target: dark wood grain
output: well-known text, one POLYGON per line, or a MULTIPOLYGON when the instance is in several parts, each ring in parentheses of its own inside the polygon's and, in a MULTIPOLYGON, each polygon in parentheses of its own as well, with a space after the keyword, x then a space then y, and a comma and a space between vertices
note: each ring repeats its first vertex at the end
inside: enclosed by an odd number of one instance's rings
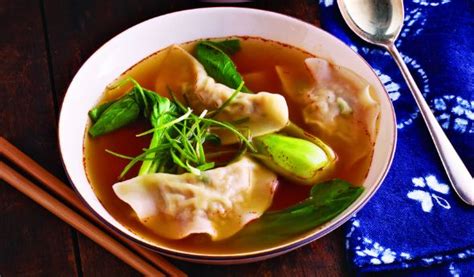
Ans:
MULTIPOLYGON (((51 171, 58 172, 62 170, 59 161, 59 154, 56 147, 56 127, 53 98, 51 92, 46 51, 40 5, 34 1, 6 1, 0 1, 0 124, 0 133, 17 146, 51 171)), ((71 229, 66 225, 4 182, 0 182, 0 275, 5 276, 34 275, 75 275, 76 270, 71 229)))
MULTIPOLYGON (((7 92, 8 106, 5 101, 1 102, 2 133, 58 176, 64 178, 64 172, 59 165, 59 155, 56 150, 56 129, 58 110, 71 80, 83 62, 99 47, 108 40, 125 29, 144 20, 170 12, 213 5, 194 1, 185 0, 171 1, 160 0, 120 1, 43 0, 31 6, 30 14, 26 14, 22 11, 17 11, 21 18, 1 18, 2 21, 8 20, 9 24, 19 22, 26 16, 29 20, 18 27, 12 27, 10 35, 20 41, 11 43, 3 36, 0 53, 8 65, 2 64, 0 72, 2 94, 12 82, 17 87, 14 93, 7 92), (36 123, 22 117, 23 112, 12 107, 12 103, 30 111, 40 113, 41 117, 35 117, 36 123), (25 32, 17 28, 25 28, 27 32, 34 33, 26 39, 13 32, 25 32), (33 68, 25 71, 23 64, 35 61, 33 68), (28 100, 24 103, 16 98, 23 92, 28 100), (17 59, 15 55, 10 55, 8 51, 22 51, 17 59), (31 139, 28 135, 31 130, 35 131, 35 138, 31 139), (41 13, 45 22, 42 26, 41 13), (17 76, 23 76, 20 83, 17 76)), ((340 276, 346 272, 343 249, 343 235, 341 230, 337 230, 329 235, 309 245, 285 255, 262 262, 244 265, 224 266, 199 265, 175 260, 171 261, 193 276, 244 276, 251 275, 280 276, 340 276)), ((83 236, 71 232, 61 223, 57 222, 52 227, 42 224, 37 232, 37 239, 48 240, 46 233, 65 229, 60 241, 51 244, 63 247, 62 252, 47 246, 44 251, 60 253, 42 253, 51 263, 60 264, 66 258, 70 267, 69 273, 90 276, 123 276, 138 275, 135 271, 83 236), (74 264, 74 250, 71 241, 77 237, 77 250, 77 264, 74 264)), ((315 25, 319 25, 316 0, 264 0, 243 4, 243 6, 273 11, 299 18, 315 25)), ((17 205, 36 206, 8 188, 2 189, 0 195, 3 207, 1 223, 18 222, 13 218, 19 215, 21 208, 17 205)), ((7 265, 2 257, 0 274, 21 272, 28 267, 20 259, 13 260, 7 265)), ((47 269, 48 265, 29 256, 35 263, 29 267, 30 273, 54 272, 59 273, 67 271, 55 271, 58 266, 47 269)), ((7 239, 27 240, 30 235, 12 233, 18 229, 2 231, 7 239)), ((17 245, 12 243, 0 250, 19 251, 31 251, 26 244, 17 245)), ((55 220, 37 207, 41 212, 40 216, 35 214, 34 218, 55 220)), ((12 8, 0 4, 0 13, 10 13, 12 8)), ((23 223, 24 228, 33 228, 33 224, 23 223)), ((6 28, 5 21, 0 28, 6 28)))
POLYGON ((281 256, 264 261, 250 264, 218 266, 214 265, 201 265, 188 263, 180 261, 172 261, 180 268, 192 276, 295 276, 339 276, 346 275, 347 271, 343 250, 343 235, 342 230, 336 230, 327 236, 313 243, 281 256))

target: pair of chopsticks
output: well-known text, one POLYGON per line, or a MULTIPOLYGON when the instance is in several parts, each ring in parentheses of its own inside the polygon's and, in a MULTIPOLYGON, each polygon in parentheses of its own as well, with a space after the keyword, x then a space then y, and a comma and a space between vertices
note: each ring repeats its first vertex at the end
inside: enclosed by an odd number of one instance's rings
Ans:
POLYGON ((2 137, 0 137, 0 156, 4 157, 23 170, 46 187, 53 193, 63 201, 61 201, 26 178, 2 161, 0 161, 0 178, 8 183, 40 205, 104 248, 141 273, 147 276, 163 276, 167 275, 176 276, 186 276, 186 274, 175 267, 158 254, 141 247, 127 238, 116 235, 113 230, 102 222, 85 207, 70 188, 2 137))

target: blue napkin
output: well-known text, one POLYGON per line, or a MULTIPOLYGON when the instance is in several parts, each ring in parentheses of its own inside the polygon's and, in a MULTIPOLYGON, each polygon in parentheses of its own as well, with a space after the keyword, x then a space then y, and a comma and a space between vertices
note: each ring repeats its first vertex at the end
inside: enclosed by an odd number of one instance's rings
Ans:
MULTIPOLYGON (((406 274, 429 273, 474 276, 474 207, 469 207, 460 201, 451 187, 427 130, 411 94, 394 62, 386 51, 363 42, 352 33, 345 24, 340 14, 335 0, 320 0, 321 26, 343 41, 367 60, 376 71, 389 93, 397 114, 398 140, 396 154, 390 171, 380 189, 364 208, 346 224, 346 245, 349 258, 357 272, 370 272, 396 270, 406 274)), ((405 2, 405 26, 396 44, 422 92, 443 128, 472 174, 474 170, 474 0, 411 0, 405 2)))

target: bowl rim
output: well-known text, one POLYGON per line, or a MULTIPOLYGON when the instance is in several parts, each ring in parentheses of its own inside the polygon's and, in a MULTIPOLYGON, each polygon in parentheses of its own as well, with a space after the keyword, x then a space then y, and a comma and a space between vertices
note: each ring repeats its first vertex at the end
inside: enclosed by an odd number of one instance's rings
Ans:
POLYGON ((253 8, 235 7, 211 7, 182 10, 153 17, 136 24, 122 31, 111 38, 94 51, 82 64, 78 71, 75 74, 69 85, 61 105, 58 123, 58 138, 61 161, 67 177, 74 190, 81 201, 100 221, 110 228, 110 230, 152 251, 171 257, 190 261, 208 263, 216 263, 229 261, 238 263, 252 261, 261 260, 283 254, 310 243, 328 234, 336 229, 346 222, 356 213, 365 206, 382 184, 390 169, 394 158, 397 144, 397 137, 396 116, 393 104, 385 87, 372 67, 358 52, 351 51, 361 61, 366 64, 383 90, 383 96, 387 98, 390 109, 390 118, 393 119, 393 132, 391 149, 384 172, 379 173, 374 184, 357 205, 352 204, 344 212, 346 215, 329 225, 328 222, 316 227, 305 235, 295 240, 291 240, 279 245, 259 250, 255 250, 234 254, 209 254, 195 253, 179 250, 175 250, 170 247, 155 245, 132 236, 119 229, 98 213, 88 202, 82 195, 74 182, 67 168, 63 153, 64 144, 61 139, 61 121, 63 117, 65 99, 75 78, 84 66, 101 50, 106 47, 117 37, 125 32, 129 32, 143 24, 161 17, 170 17, 180 14, 203 12, 210 10, 219 11, 245 11, 278 18, 291 21, 292 23, 305 25, 309 28, 315 28, 329 36, 344 47, 349 48, 343 41, 320 27, 316 26, 297 18, 271 11, 257 9, 253 8))

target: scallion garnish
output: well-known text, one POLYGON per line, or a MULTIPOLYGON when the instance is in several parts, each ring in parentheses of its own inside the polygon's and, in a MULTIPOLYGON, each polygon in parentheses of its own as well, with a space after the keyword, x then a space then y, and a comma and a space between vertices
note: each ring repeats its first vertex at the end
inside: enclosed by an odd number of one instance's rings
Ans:
POLYGON ((214 145, 220 144, 220 137, 211 130, 226 130, 239 138, 241 145, 232 160, 241 157, 248 149, 256 151, 250 140, 250 134, 245 135, 231 123, 217 120, 213 118, 224 110, 236 97, 245 84, 241 82, 239 86, 225 102, 218 109, 211 111, 203 110, 198 116, 189 107, 185 107, 176 97, 172 90, 168 88, 171 100, 161 96, 140 86, 136 80, 129 77, 114 84, 112 88, 117 88, 129 83, 134 84, 128 96, 134 100, 143 111, 144 116, 149 119, 153 128, 137 135, 142 136, 152 134, 150 147, 141 154, 135 157, 120 154, 112 151, 105 150, 110 154, 130 161, 118 177, 123 178, 131 168, 139 162, 143 162, 138 175, 148 174, 158 172, 177 173, 183 170, 199 175, 204 171, 215 167, 216 163, 207 161, 204 144, 208 142, 214 145))

